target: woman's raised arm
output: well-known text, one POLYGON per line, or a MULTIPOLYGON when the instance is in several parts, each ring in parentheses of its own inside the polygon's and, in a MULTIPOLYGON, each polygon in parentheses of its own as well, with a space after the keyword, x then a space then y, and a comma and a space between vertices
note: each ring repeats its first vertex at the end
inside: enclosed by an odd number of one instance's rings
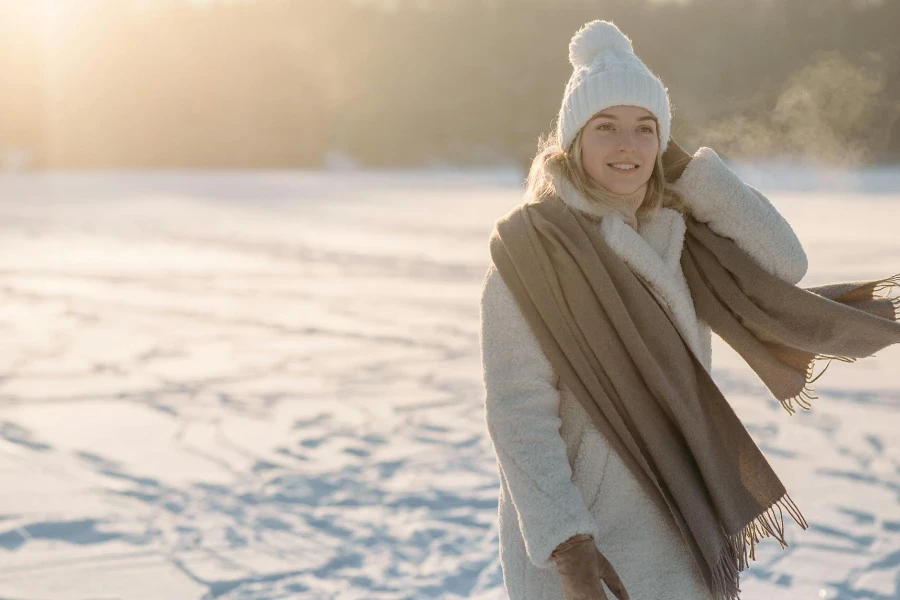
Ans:
POLYGON ((759 190, 745 183, 725 164, 714 150, 708 147, 700 147, 672 187, 682 195, 696 219, 705 223, 715 232, 731 239, 769 272, 787 282, 797 285, 807 272, 808 260, 801 243, 790 225, 773 205, 759 190))

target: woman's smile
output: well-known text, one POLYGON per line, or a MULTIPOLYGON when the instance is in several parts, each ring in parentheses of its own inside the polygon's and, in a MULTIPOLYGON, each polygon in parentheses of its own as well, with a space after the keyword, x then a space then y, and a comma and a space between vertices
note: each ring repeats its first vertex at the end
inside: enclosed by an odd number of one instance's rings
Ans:
POLYGON ((636 165, 632 166, 632 168, 620 168, 611 164, 607 166, 618 174, 624 176, 628 177, 632 176, 640 170, 640 167, 636 165))

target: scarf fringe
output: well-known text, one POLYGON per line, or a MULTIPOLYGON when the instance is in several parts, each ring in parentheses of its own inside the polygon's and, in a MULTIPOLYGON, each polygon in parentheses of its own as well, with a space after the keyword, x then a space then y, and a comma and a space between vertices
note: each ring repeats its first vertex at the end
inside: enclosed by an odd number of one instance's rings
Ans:
MULTIPOLYGON (((806 371, 806 383, 797 395, 779 401, 786 411, 791 415, 795 413, 794 403, 804 410, 808 410, 813 407, 808 401, 820 399, 812 394, 815 390, 812 384, 827 371, 833 360, 849 363, 854 363, 858 359, 848 356, 831 356, 827 354, 818 354, 810 361, 806 371), (827 359, 828 363, 822 371, 814 377, 812 375, 816 362, 827 359)), ((871 288, 871 296, 873 300, 888 300, 894 308, 894 321, 900 321, 900 296, 893 298, 889 297, 894 288, 900 288, 900 273, 879 279, 868 284, 871 288), (883 292, 879 297, 878 292, 883 292)))
POLYGON ((799 509, 786 491, 783 496, 748 524, 737 534, 726 535, 726 543, 712 573, 713 591, 716 600, 739 600, 740 589, 739 584, 739 573, 748 567, 750 560, 756 561, 755 546, 760 540, 769 537, 774 537, 783 549, 788 545, 784 538, 784 514, 785 510, 805 531, 809 527, 799 509))
POLYGON ((889 298, 891 291, 895 288, 900 287, 900 273, 892 276, 876 281, 873 290, 873 299, 888 300, 892 305, 894 310, 893 321, 900 321, 900 297, 889 298), (884 294, 876 297, 874 292, 881 292, 883 290, 884 294))
MULTIPOLYGON (((818 354, 810 361, 805 376, 805 385, 796 396, 778 400, 788 413, 792 415, 796 412, 793 406, 794 402, 806 411, 812 409, 809 400, 818 399, 818 396, 813 395, 814 389, 811 384, 823 375, 833 360, 837 360, 848 363, 856 362, 857 358, 852 357, 818 354), (811 377, 816 362, 825 359, 829 361, 817 376, 811 377)), ((893 298, 887 298, 893 289, 900 287, 900 272, 892 276, 870 282, 872 299, 878 299, 889 300, 894 310, 893 321, 900 321, 900 296, 893 298), (876 291, 885 293, 880 296, 876 296, 876 291)))
POLYGON ((815 390, 812 384, 822 376, 830 365, 833 360, 849 363, 854 363, 858 359, 854 357, 825 355, 826 354, 817 354, 810 362, 807 368, 805 376, 805 384, 801 391, 795 396, 778 400, 786 411, 792 415, 796 412, 793 406, 795 402, 804 410, 811 410, 810 400, 818 399, 818 396, 811 395, 815 390), (828 359, 827 363, 820 373, 814 377, 811 376, 817 361, 828 359))
POLYGON ((900 273, 899 273, 886 278, 874 281, 875 286, 872 290, 877 291, 888 290, 885 296, 890 293, 890 290, 895 287, 900 287, 900 273))

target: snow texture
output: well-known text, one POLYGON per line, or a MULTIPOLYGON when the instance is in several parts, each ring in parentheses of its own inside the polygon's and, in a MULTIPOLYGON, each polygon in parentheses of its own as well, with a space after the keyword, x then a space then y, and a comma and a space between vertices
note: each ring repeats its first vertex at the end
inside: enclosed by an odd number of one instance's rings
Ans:
MULTIPOLYGON (((485 423, 478 340, 479 300, 493 221, 522 199, 518 174, 499 172, 270 172, 13 174, 0 177, 0 566, 0 598, 5 600, 172 599, 502 599, 497 530, 498 472, 485 423)), ((821 598, 892 600, 900 599, 900 347, 850 365, 835 362, 817 383, 813 410, 789 416, 732 349, 713 336, 713 375, 811 523, 808 531, 787 527, 787 550, 766 539, 741 581, 745 599, 821 598)), ((900 262, 900 171, 829 173, 749 168, 737 172, 775 204, 800 237, 810 262, 803 286, 892 275, 900 262)))

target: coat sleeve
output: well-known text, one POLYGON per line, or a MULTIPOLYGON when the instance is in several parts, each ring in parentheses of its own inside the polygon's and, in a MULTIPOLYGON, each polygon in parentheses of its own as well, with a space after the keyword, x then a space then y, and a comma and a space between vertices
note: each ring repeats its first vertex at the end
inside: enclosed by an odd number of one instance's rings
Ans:
POLYGON ((781 279, 795 285, 805 276, 808 268, 808 258, 798 238, 790 225, 765 196, 757 189, 743 182, 721 159, 714 150, 708 147, 700 147, 679 179, 673 184, 673 188, 683 196, 691 212, 698 220, 706 223, 714 232, 731 239, 769 272, 781 279))
POLYGON ((485 391, 485 413, 487 425, 500 468, 506 479, 529 560, 538 567, 547 568, 553 565, 550 554, 557 545, 575 534, 588 533, 598 538, 597 525, 586 505, 579 489, 573 482, 565 444, 559 432, 561 421, 559 414, 560 393, 556 386, 557 377, 517 304, 515 298, 495 267, 491 265, 484 280, 481 305, 481 353, 485 391))

